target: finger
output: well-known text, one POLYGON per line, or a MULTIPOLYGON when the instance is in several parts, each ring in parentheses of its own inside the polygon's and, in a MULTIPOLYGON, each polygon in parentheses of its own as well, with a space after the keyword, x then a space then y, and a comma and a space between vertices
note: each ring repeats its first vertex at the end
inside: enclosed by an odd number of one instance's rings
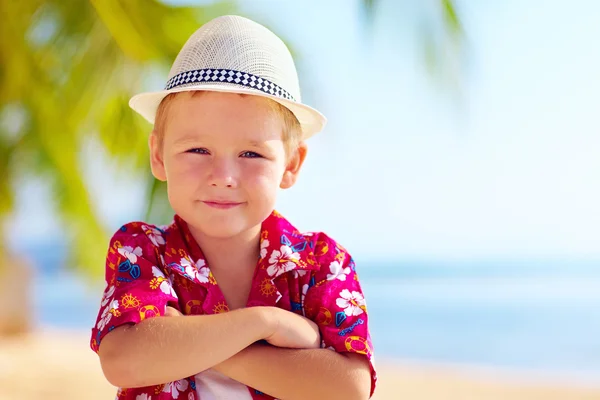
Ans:
POLYGON ((167 305, 165 312, 165 316, 169 317, 173 317, 182 316, 184 315, 178 310, 172 307, 168 306, 167 305))

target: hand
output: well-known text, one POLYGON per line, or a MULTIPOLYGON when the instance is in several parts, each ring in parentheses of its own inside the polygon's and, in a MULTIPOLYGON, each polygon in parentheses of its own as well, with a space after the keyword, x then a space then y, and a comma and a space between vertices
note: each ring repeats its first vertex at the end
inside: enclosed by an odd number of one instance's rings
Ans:
POLYGON ((289 348, 309 349, 320 348, 320 334, 318 326, 312 321, 298 314, 275 307, 267 307, 268 320, 272 321, 273 326, 272 333, 265 337, 266 341, 273 346, 289 348))
POLYGON ((166 308, 165 315, 163 316, 167 317, 171 317, 184 316, 180 311, 172 307, 168 306, 166 308))

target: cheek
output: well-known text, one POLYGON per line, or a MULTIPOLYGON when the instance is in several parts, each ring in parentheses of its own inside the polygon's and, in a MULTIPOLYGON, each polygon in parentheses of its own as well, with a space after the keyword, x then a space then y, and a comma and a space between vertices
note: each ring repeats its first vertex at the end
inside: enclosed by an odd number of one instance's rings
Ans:
POLYGON ((165 160, 167 183, 167 194, 171 205, 177 213, 183 213, 188 200, 195 197, 199 181, 199 166, 194 165, 198 163, 191 160, 179 159, 172 159, 168 162, 165 160))
POLYGON ((207 169, 206 163, 207 159, 201 157, 184 155, 181 156, 175 157, 169 160, 165 163, 167 174, 167 178, 169 181, 183 183, 193 180, 197 181, 201 176, 200 172, 207 169))
POLYGON ((246 166, 243 170, 242 183, 241 184, 263 189, 269 189, 273 187, 279 187, 279 186, 283 172, 283 168, 274 163, 258 163, 246 166))

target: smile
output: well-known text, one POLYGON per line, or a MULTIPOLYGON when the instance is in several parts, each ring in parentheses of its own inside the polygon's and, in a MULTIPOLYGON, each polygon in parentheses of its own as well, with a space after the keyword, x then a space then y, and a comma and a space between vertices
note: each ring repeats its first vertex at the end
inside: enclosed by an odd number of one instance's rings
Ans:
POLYGON ((237 202, 217 201, 203 201, 201 202, 208 206, 213 208, 224 209, 228 209, 236 207, 241 205, 244 203, 237 202))

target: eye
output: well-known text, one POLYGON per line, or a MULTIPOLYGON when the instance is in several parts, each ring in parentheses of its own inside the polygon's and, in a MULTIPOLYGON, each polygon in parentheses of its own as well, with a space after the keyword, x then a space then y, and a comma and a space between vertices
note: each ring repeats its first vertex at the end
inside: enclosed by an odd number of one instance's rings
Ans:
POLYGON ((248 158, 261 158, 263 157, 259 154, 255 152, 250 151, 246 151, 241 154, 241 157, 248 158))
POLYGON ((205 154, 209 154, 208 150, 205 148, 193 148, 186 151, 188 153, 205 154))

